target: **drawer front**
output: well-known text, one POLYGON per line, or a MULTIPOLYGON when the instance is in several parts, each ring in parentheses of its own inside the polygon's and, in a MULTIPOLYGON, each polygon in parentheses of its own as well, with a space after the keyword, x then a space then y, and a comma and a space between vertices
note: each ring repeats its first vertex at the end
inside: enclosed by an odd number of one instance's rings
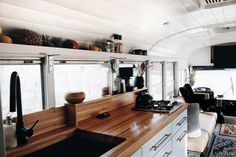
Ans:
MULTIPOLYGON (((155 156, 156 157, 172 157, 173 151, 172 153, 171 141, 171 139, 155 156)), ((183 156, 178 156, 181 157, 183 156)))
POLYGON ((172 152, 172 157, 187 157, 187 124, 186 122, 177 133, 173 136, 172 141, 173 146, 172 150, 173 154, 172 152))
POLYGON ((146 143, 142 146, 143 156, 148 157, 153 157, 156 153, 160 151, 163 146, 171 139, 172 135, 172 128, 170 123, 169 125, 164 128, 151 139, 146 143))
POLYGON ((186 124, 187 120, 187 110, 185 110, 182 114, 177 117, 172 123, 173 130, 173 134, 175 134, 180 128, 186 124))

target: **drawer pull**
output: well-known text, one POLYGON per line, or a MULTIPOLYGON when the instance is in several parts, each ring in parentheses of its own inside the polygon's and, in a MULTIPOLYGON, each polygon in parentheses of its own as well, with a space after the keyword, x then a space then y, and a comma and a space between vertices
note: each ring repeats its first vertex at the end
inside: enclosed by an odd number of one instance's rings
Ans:
POLYGON ((175 125, 180 126, 187 120, 187 117, 184 117, 175 125))
POLYGON ((183 138, 184 138, 187 133, 187 131, 184 131, 181 136, 176 140, 180 142, 181 142, 183 138))
POLYGON ((169 157, 172 152, 172 151, 168 152, 165 152, 164 156, 162 157, 169 157))
POLYGON ((171 133, 169 134, 165 134, 155 145, 151 147, 150 152, 153 148, 155 152, 171 135, 171 133))

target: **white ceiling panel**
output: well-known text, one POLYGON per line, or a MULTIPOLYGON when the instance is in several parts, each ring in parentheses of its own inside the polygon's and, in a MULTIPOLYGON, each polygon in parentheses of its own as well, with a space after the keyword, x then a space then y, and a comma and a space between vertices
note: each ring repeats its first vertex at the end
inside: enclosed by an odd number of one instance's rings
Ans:
POLYGON ((182 55, 182 49, 187 45, 189 50, 206 45, 235 40, 234 33, 215 33, 211 30, 215 27, 222 26, 221 24, 236 23, 236 5, 231 5, 209 9, 204 9, 200 8, 196 0, 119 0, 33 0, 0 0, 0 26, 6 30, 10 28, 26 28, 48 35, 74 39, 78 41, 93 41, 105 39, 109 39, 114 32, 123 35, 124 48, 126 52, 134 48, 141 48, 150 50, 151 54, 175 56, 182 55), (201 29, 206 27, 208 29, 203 31, 201 29))
POLYGON ((232 6, 227 6, 223 8, 223 12, 226 20, 227 19, 230 20, 231 19, 232 20, 236 18, 234 8, 235 6, 230 5, 232 6))

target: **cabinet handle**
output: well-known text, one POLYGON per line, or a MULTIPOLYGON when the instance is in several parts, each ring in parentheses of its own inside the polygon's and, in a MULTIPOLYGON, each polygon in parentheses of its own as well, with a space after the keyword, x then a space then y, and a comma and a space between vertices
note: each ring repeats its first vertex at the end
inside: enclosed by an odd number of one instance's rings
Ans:
POLYGON ((184 117, 175 125, 180 126, 185 122, 186 119, 187 121, 187 117, 184 117))
POLYGON ((183 138, 184 138, 187 133, 187 131, 184 131, 181 135, 177 140, 177 141, 181 142, 183 138))
POLYGON ((169 155, 173 152, 171 151, 169 152, 165 152, 164 156, 162 157, 169 157, 169 155))
POLYGON ((151 147, 150 152, 153 148, 155 152, 171 135, 171 133, 169 134, 165 134, 155 145, 151 147))

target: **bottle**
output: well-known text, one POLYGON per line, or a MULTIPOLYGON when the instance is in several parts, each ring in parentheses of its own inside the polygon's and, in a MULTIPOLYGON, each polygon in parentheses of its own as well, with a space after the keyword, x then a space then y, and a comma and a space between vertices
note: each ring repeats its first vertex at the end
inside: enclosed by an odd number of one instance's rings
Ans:
POLYGON ((111 52, 111 42, 112 41, 108 40, 106 42, 106 52, 111 52))
POLYGON ((123 43, 121 42, 122 38, 122 36, 117 34, 113 34, 113 40, 115 49, 115 53, 122 53, 123 51, 123 43))
POLYGON ((114 70, 112 73, 112 95, 113 95, 118 93, 117 82, 118 84, 117 78, 117 74, 114 70))
POLYGON ((121 93, 125 93, 126 91, 126 86, 125 79, 121 79, 121 93))
POLYGON ((122 37, 123 36, 119 35, 119 40, 117 44, 118 49, 117 53, 123 53, 123 48, 122 37))
POLYGON ((3 125, 5 136, 5 137, 6 148, 13 148, 17 146, 16 130, 16 123, 14 123, 12 118, 11 116, 7 116, 4 124, 3 125))
POLYGON ((115 52, 114 43, 112 40, 106 40, 106 44, 105 49, 106 52, 115 52))
POLYGON ((115 53, 115 47, 114 42, 111 41, 110 46, 110 52, 115 53))
POLYGON ((112 93, 113 95, 118 93, 119 87, 119 77, 118 79, 119 73, 119 59, 111 59, 110 63, 111 62, 112 78, 112 93))
POLYGON ((107 86, 109 89, 109 95, 113 94, 112 93, 112 89, 113 79, 113 75, 112 70, 110 67, 107 73, 107 79, 108 83, 107 86))
POLYGON ((121 93, 121 78, 122 77, 118 76, 116 77, 116 81, 117 93, 121 93))

